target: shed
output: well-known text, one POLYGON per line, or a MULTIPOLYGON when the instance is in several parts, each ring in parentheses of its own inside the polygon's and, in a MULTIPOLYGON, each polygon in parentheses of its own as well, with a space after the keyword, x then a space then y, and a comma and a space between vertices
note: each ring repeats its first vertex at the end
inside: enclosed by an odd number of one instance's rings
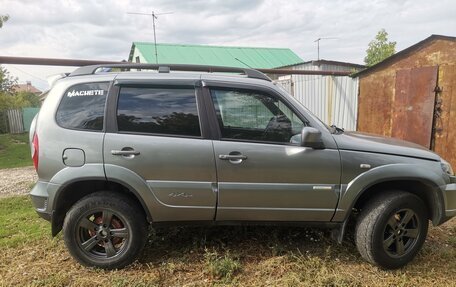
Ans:
POLYGON ((144 42, 133 42, 129 56, 129 62, 146 63, 186 64, 220 66, 261 68, 270 69, 302 63, 304 61, 291 50, 287 48, 244 47, 226 46, 193 45, 183 44, 157 44, 157 58, 155 54, 155 47, 154 43, 144 42))
POLYGON ((360 131, 399 138, 419 144, 436 152, 456 166, 456 130, 454 126, 456 119, 456 37, 437 35, 433 35, 416 44, 397 53, 377 64, 356 74, 359 78, 358 123, 357 129, 360 131))

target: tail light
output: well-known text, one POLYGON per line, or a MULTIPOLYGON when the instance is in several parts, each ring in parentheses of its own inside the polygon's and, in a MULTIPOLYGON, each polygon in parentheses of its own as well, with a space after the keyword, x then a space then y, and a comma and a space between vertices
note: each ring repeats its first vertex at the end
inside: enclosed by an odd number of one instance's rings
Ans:
POLYGON ((35 133, 33 137, 32 144, 33 151, 32 154, 32 158, 35 169, 37 172, 38 167, 39 157, 39 143, 37 134, 35 133))

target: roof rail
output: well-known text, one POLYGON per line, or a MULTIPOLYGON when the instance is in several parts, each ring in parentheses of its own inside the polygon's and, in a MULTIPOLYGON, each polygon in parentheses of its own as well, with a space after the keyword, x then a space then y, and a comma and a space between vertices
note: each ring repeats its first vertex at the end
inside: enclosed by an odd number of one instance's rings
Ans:
POLYGON ((174 64, 153 64, 131 63, 119 64, 102 64, 86 66, 81 67, 72 72, 69 76, 75 76, 95 74, 99 69, 104 68, 119 68, 123 70, 136 69, 142 69, 157 70, 161 73, 166 73, 171 70, 182 71, 187 71, 210 72, 208 73, 217 72, 227 72, 242 73, 250 78, 263 79, 261 80, 271 81, 271 79, 260 71, 254 69, 233 67, 217 66, 196 65, 174 64))

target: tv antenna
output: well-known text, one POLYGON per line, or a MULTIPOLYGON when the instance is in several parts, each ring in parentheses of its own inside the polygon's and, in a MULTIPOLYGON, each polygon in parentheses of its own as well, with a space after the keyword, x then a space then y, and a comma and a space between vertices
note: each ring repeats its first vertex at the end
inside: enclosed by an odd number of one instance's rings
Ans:
POLYGON ((138 15, 148 16, 152 16, 153 27, 154 39, 155 56, 156 60, 156 64, 158 64, 158 59, 157 44, 156 37, 155 20, 159 18, 157 16, 169 14, 173 14, 174 12, 156 13, 153 11, 150 13, 131 12, 127 12, 127 14, 138 15))
POLYGON ((337 39, 339 38, 333 37, 321 37, 317 39, 313 42, 317 42, 317 60, 320 60, 320 45, 319 45, 321 40, 337 39))

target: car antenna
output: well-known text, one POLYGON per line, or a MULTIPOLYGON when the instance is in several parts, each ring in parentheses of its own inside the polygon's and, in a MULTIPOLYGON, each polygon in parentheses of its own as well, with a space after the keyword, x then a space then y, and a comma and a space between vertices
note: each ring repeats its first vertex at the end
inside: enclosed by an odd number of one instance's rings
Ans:
POLYGON ((243 64, 249 68, 253 69, 251 66, 241 60, 236 57, 234 59, 238 61, 243 64))

